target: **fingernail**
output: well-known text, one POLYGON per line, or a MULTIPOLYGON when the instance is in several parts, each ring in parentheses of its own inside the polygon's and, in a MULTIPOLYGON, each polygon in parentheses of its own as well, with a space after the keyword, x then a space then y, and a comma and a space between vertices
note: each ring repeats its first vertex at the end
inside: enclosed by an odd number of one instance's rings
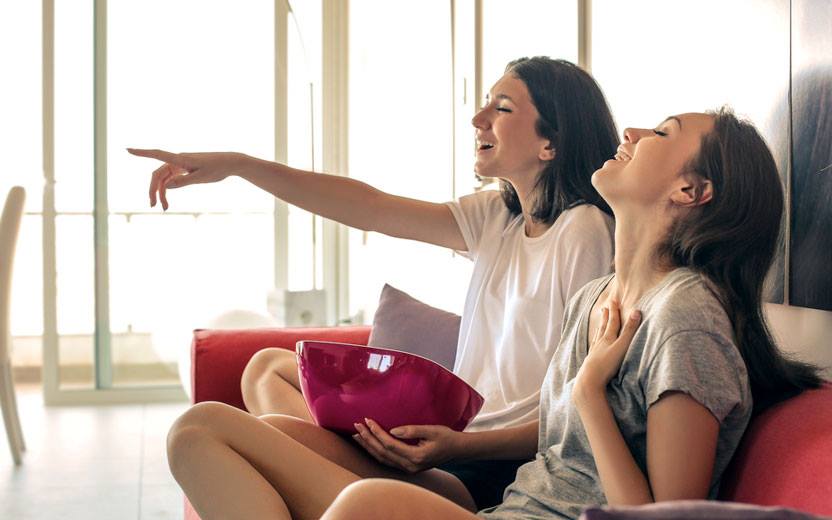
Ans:
POLYGON ((401 435, 404 431, 403 429, 399 428, 395 428, 391 429, 390 432, 388 432, 395 436, 397 436, 401 435))
POLYGON ((354 428, 355 426, 356 430, 359 430, 362 425, 358 423, 354 423, 354 428))
POLYGON ((632 321, 633 320, 637 320, 641 318, 641 312, 637 310, 636 310, 632 312, 630 317, 632 321))

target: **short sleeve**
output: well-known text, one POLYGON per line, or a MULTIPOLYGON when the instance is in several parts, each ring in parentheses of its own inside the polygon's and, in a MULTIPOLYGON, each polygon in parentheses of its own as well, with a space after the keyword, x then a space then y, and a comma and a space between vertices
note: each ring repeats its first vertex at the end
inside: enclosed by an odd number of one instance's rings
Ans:
POLYGON ((478 254, 481 241, 486 227, 491 219, 500 214, 509 215, 499 192, 491 190, 487 190, 464 196, 455 201, 445 203, 452 213, 459 227, 467 247, 467 251, 459 251, 458 253, 465 257, 473 260, 478 254))
POLYGON ((660 399, 664 393, 674 391, 685 393, 709 410, 721 424, 734 408, 748 398, 746 390, 747 377, 743 362, 737 349, 730 340, 721 335, 695 330, 675 333, 662 343, 642 376, 642 384, 647 409, 660 399))

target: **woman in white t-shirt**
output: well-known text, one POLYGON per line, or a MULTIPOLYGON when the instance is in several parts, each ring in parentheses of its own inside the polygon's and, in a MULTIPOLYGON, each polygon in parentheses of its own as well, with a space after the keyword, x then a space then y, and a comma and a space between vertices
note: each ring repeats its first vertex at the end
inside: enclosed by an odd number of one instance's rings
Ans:
MULTIPOLYGON (((459 251, 475 262, 462 320, 454 371, 485 396, 485 405, 467 432, 461 433, 439 426, 412 426, 399 433, 399 439, 420 438, 419 446, 411 446, 380 431, 373 421, 357 426, 356 444, 312 424, 300 392, 293 353, 268 349, 251 360, 243 379, 243 396, 252 416, 220 403, 200 403, 187 412, 171 430, 169 452, 172 471, 198 511, 221 513, 228 507, 239 515, 240 501, 258 486, 269 485, 278 491, 277 500, 296 514, 320 502, 302 500, 304 490, 281 485, 279 475, 263 475, 261 455, 230 446, 255 440, 265 449, 262 455, 279 462, 287 438, 302 452, 306 446, 359 478, 386 477, 406 480, 436 492, 473 511, 498 503, 520 464, 534 456, 537 445, 539 389, 560 336, 563 310, 568 299, 584 284, 611 271, 613 239, 610 210, 591 185, 591 175, 618 147, 617 133, 604 96, 591 76, 570 62, 540 57, 518 59, 507 66, 505 75, 492 87, 486 104, 473 119, 478 145, 475 169, 479 176, 500 178, 500 191, 483 191, 443 205, 388 195, 354 179, 299 171, 286 166, 234 153, 174 154, 156 150, 130 150, 133 154, 159 159, 166 163, 154 172, 150 189, 152 206, 158 194, 167 210, 166 189, 220 180, 235 174, 293 205, 353 227, 431 243, 459 251), (219 498, 223 496, 236 497, 230 504, 219 498)), ((334 496, 348 483, 337 480, 319 483, 334 496)), ((303 471, 303 467, 284 467, 287 479, 303 471)))

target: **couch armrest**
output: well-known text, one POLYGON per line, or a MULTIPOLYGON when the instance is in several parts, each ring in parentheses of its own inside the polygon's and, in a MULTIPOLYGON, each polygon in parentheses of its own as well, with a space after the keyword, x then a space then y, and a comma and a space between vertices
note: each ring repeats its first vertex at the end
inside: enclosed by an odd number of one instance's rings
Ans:
POLYGON ((822 388, 805 391, 799 395, 773 406, 752 420, 728 469, 723 477, 720 499, 769 506, 783 506, 802 510, 817 515, 832 515, 832 502, 829 497, 832 492, 832 396, 832 383, 826 383, 822 388))
POLYGON ((366 345, 369 337, 371 326, 351 326, 349 327, 232 329, 227 330, 199 329, 194 331, 191 352, 191 376, 192 398, 194 403, 206 401, 220 401, 245 410, 240 387, 242 373, 247 363, 256 352, 266 347, 276 347, 294 350, 296 343, 301 340, 312 340, 333 341, 366 345))

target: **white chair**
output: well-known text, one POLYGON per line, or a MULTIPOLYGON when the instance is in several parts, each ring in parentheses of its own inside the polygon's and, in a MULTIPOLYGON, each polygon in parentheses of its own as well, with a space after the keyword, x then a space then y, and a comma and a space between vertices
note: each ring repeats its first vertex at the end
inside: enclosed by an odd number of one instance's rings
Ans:
POLYGON ((25 198, 25 189, 16 185, 9 191, 0 221, 0 405, 13 459, 16 465, 21 465, 21 453, 26 450, 18 413, 17 404, 14 388, 10 353, 11 345, 10 322, 10 311, 12 270, 18 236, 22 217, 25 198))

